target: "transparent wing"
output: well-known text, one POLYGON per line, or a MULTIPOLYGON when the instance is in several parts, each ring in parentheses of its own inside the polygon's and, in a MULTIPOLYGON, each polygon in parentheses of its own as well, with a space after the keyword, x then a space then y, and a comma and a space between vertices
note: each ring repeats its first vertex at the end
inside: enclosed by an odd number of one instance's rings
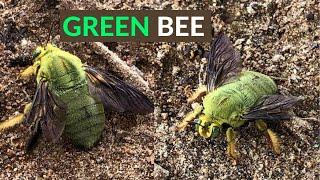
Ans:
POLYGON ((261 119, 264 120, 287 120, 291 118, 291 117, 288 113, 288 111, 302 98, 299 98, 294 96, 274 95, 269 95, 261 98, 258 102, 248 113, 244 114, 242 118, 245 120, 257 120, 261 119))
POLYGON ((32 103, 32 107, 26 117, 26 123, 31 123, 30 130, 30 137, 26 147, 27 151, 32 149, 35 145, 39 136, 40 132, 41 131, 47 139, 53 142, 56 142, 62 134, 64 129, 65 124, 63 118, 66 112, 66 107, 62 103, 58 103, 57 101, 47 87, 47 83, 41 80, 38 85, 37 90, 32 103))
POLYGON ((232 44, 229 39, 225 35, 221 34, 219 34, 217 38, 213 41, 211 45, 211 49, 209 55, 207 70, 207 78, 206 76, 207 83, 207 87, 208 91, 210 91, 220 86, 226 82, 232 77, 236 76, 237 75, 241 72, 242 66, 242 62, 239 55, 234 49, 232 44))
POLYGON ((90 94, 95 97, 101 100, 107 112, 109 109, 119 112, 129 112, 139 114, 145 114, 152 113, 154 109, 153 103, 149 99, 148 97, 138 90, 132 86, 119 79, 111 74, 105 73, 88 66, 85 66, 85 71, 86 71, 89 82, 88 82, 90 94))

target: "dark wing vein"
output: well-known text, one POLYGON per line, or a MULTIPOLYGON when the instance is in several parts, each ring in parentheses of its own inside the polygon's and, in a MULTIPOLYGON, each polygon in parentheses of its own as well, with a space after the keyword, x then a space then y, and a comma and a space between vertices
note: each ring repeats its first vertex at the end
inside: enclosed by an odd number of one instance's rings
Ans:
POLYGON ((64 123, 63 118, 66 112, 66 107, 64 107, 63 103, 58 103, 50 91, 48 90, 47 83, 43 81, 40 81, 37 88, 32 104, 32 106, 28 114, 27 114, 25 122, 29 124, 31 123, 30 130, 30 137, 28 141, 26 146, 26 150, 29 151, 35 146, 41 130, 45 137, 51 141, 56 142, 62 134, 64 127, 64 123))
POLYGON ((269 95, 261 98, 258 102, 250 111, 245 114, 244 114, 242 118, 246 120, 256 120, 260 119, 265 120, 287 120, 291 117, 288 113, 289 110, 301 99, 297 97, 293 96, 275 95, 269 95))
POLYGON ((207 76, 206 78, 208 91, 212 90, 220 86, 225 83, 231 78, 237 75, 241 72, 242 66, 242 62, 239 55, 234 49, 232 44, 228 38, 224 35, 223 34, 219 34, 219 36, 213 41, 211 45, 211 49, 209 55, 209 60, 207 68, 207 76))
POLYGON ((119 112, 127 112, 141 114, 145 114, 153 112, 154 108, 153 104, 148 97, 138 90, 132 86, 128 84, 116 77, 108 73, 104 73, 89 66, 85 66, 85 70, 87 73, 89 89, 91 95, 98 98, 103 104, 106 110, 106 111, 113 110, 119 112))

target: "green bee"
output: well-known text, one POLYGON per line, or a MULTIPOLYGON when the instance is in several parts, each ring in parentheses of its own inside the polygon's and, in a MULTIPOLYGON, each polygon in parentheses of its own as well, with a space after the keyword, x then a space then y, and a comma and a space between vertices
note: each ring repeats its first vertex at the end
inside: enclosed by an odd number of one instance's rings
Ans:
POLYGON ((36 74, 37 89, 32 103, 28 104, 25 108, 24 113, 19 115, 0 124, 0 131, 23 121, 31 124, 30 138, 26 146, 27 151, 32 150, 35 145, 42 132, 45 138, 55 143, 63 133, 69 138, 73 144, 80 147, 89 148, 93 146, 98 140, 104 129, 106 114, 111 110, 119 112, 126 112, 140 114, 152 113, 154 109, 153 103, 142 93, 132 86, 112 75, 93 68, 83 64, 78 57, 60 49, 53 45, 49 44, 44 47, 39 47, 34 51, 33 56, 34 64, 21 73, 21 77, 29 77, 36 74))
POLYGON ((250 71, 242 71, 242 62, 239 55, 234 49, 229 39, 225 36, 221 34, 212 43, 208 61, 207 74, 206 78, 207 82, 207 86, 200 86, 194 94, 188 99, 188 103, 194 101, 205 95, 203 99, 203 106, 199 104, 194 108, 194 111, 189 113, 178 126, 178 130, 183 131, 189 122, 193 122, 196 126, 196 130, 201 136, 209 139, 217 137, 223 126, 227 125, 226 137, 228 145, 227 149, 227 153, 234 158, 238 157, 235 146, 235 133, 234 128, 240 127, 249 122, 254 121, 259 130, 266 133, 270 139, 274 152, 280 154, 280 143, 278 137, 272 130, 268 129, 267 124, 263 121, 273 121, 290 119, 289 109, 300 99, 296 97, 277 94, 277 87, 274 81, 269 77, 261 73, 250 71))

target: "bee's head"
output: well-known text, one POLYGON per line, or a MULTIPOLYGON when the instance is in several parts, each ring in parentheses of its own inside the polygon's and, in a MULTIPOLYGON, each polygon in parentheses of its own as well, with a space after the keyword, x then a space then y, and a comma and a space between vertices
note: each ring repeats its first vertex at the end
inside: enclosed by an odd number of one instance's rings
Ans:
POLYGON ((214 122, 212 118, 206 115, 203 114, 199 116, 199 118, 194 120, 196 130, 202 137, 209 138, 209 137, 214 138, 219 134, 220 130, 220 128, 218 124, 214 122))
POLYGON ((26 69, 20 74, 22 78, 28 78, 32 76, 32 75, 36 75, 40 67, 41 63, 41 61, 46 59, 47 58, 43 58, 47 53, 56 49, 59 49, 54 45, 50 44, 46 44, 48 45, 41 47, 43 46, 38 46, 32 53, 32 57, 33 65, 28 67, 27 69, 26 69))
POLYGON ((46 53, 53 50, 57 47, 54 45, 49 43, 45 46, 38 46, 32 53, 32 58, 33 62, 40 61, 41 57, 42 57, 46 54, 48 54, 46 53))
POLYGON ((41 58, 39 58, 41 55, 42 57, 45 51, 43 47, 39 46, 32 52, 32 61, 35 62, 39 59, 41 58))

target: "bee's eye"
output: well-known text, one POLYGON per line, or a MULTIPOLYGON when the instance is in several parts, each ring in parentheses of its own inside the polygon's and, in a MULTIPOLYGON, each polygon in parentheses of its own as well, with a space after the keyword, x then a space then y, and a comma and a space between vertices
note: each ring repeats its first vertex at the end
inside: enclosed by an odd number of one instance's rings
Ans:
POLYGON ((211 137, 214 138, 218 136, 220 132, 220 128, 218 127, 213 127, 212 130, 211 137))
POLYGON ((201 123, 201 120, 199 119, 195 119, 194 121, 196 133, 197 132, 199 131, 199 127, 201 123))
POLYGON ((32 59, 34 59, 38 57, 41 53, 42 52, 38 49, 36 50, 32 53, 32 59))
POLYGON ((199 119, 195 119, 194 122, 196 124, 200 124, 201 120, 199 119))

